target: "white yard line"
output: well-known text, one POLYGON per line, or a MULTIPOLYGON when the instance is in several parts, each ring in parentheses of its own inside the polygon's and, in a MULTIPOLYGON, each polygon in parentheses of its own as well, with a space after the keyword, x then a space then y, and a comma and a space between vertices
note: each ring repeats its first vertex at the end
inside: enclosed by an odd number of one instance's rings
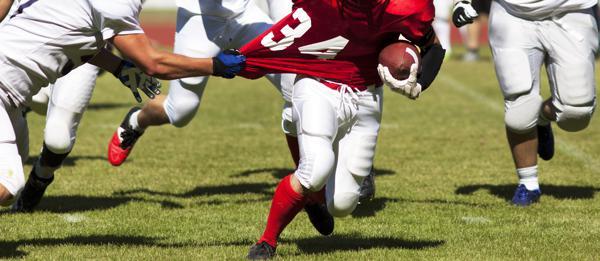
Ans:
MULTIPOLYGON (((466 95, 472 100, 481 104, 494 112, 503 114, 504 110, 502 101, 490 98, 478 92, 471 86, 466 85, 453 77, 446 75, 439 75, 438 78, 442 83, 447 85, 460 93, 466 95)), ((558 137, 555 137, 556 143, 556 148, 565 154, 581 162, 594 173, 600 173, 600 162, 583 151, 579 149, 574 145, 558 137)))

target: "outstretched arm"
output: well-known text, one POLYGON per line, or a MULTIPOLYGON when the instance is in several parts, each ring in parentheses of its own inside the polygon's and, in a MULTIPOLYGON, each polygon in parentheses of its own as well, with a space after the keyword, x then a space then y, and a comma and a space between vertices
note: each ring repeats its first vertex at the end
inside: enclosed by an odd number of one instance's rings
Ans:
POLYGON ((13 3, 13 0, 0 0, 0 21, 4 20, 8 14, 13 3))
POLYGON ((191 77, 212 75, 221 76, 227 78, 233 78, 243 67, 245 63, 245 57, 236 53, 222 53, 218 56, 214 58, 193 58, 162 51, 155 49, 150 43, 150 41, 145 34, 133 34, 131 35, 118 35, 113 38, 113 45, 126 57, 135 63, 142 71, 151 76, 167 80, 191 77))

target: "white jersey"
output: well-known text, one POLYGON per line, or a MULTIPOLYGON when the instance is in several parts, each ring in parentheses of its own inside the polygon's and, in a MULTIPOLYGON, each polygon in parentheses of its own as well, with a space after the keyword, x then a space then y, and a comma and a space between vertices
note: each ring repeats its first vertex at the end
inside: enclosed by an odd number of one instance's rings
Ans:
POLYGON ((0 86, 8 95, 14 104, 18 106, 26 104, 31 95, 37 93, 41 87, 46 86, 92 58, 99 50, 105 46, 107 40, 117 35, 143 33, 138 18, 142 3, 140 0, 31 0, 23 3, 13 18, 0 29, 0 86))
POLYGON ((0 21, 0 27, 5 24, 9 20, 11 15, 16 11, 19 5, 20 0, 14 0, 12 5, 5 19, 0 21))
POLYGON ((235 16, 245 11, 248 4, 250 0, 177 0, 176 3, 179 8, 183 8, 192 13, 199 14, 214 16, 225 18, 230 18, 235 16))
POLYGON ((597 4, 599 0, 498 0, 499 3, 512 15, 523 18, 533 20, 544 19, 569 11, 581 10, 590 8, 597 4))

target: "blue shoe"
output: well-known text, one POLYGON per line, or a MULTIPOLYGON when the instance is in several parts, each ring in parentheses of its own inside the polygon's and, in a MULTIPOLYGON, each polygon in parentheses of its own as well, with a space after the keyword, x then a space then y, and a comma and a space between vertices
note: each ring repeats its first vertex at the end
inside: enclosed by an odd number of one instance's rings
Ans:
POLYGON ((545 126, 537 125, 538 141, 538 154, 542 159, 547 161, 553 158, 554 152, 554 138, 551 126, 551 124, 545 126))
POLYGON ((512 199, 512 203, 515 205, 520 206, 527 206, 533 203, 534 203, 538 202, 541 195, 541 191, 539 189, 535 190, 527 190, 527 189, 524 184, 520 184, 517 188, 514 195, 512 199))

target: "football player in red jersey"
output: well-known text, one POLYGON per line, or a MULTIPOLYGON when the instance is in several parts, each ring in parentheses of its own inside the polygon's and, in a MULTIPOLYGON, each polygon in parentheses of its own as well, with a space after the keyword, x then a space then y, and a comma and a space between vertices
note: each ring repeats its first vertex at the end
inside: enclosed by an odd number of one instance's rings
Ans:
POLYGON ((252 246, 247 257, 251 259, 266 259, 274 256, 278 238, 282 231, 302 208, 308 198, 320 198, 315 193, 325 188, 324 200, 330 213, 337 217, 346 216, 354 210, 358 201, 360 183, 371 170, 381 118, 382 102, 382 80, 393 90, 415 100, 432 82, 440 68, 445 52, 438 42, 431 26, 434 15, 433 0, 296 0, 291 14, 284 18, 267 31, 243 47, 240 51, 247 56, 247 68, 239 74, 248 78, 257 78, 266 73, 289 72, 297 74, 292 97, 293 109, 293 120, 296 125, 301 156, 299 168, 291 175, 284 178, 275 190, 266 228, 258 243, 252 246), (416 65, 412 66, 410 76, 406 79, 393 79, 387 67, 378 64, 378 53, 386 46, 397 41, 408 41, 420 47, 422 59, 420 74, 416 65))

